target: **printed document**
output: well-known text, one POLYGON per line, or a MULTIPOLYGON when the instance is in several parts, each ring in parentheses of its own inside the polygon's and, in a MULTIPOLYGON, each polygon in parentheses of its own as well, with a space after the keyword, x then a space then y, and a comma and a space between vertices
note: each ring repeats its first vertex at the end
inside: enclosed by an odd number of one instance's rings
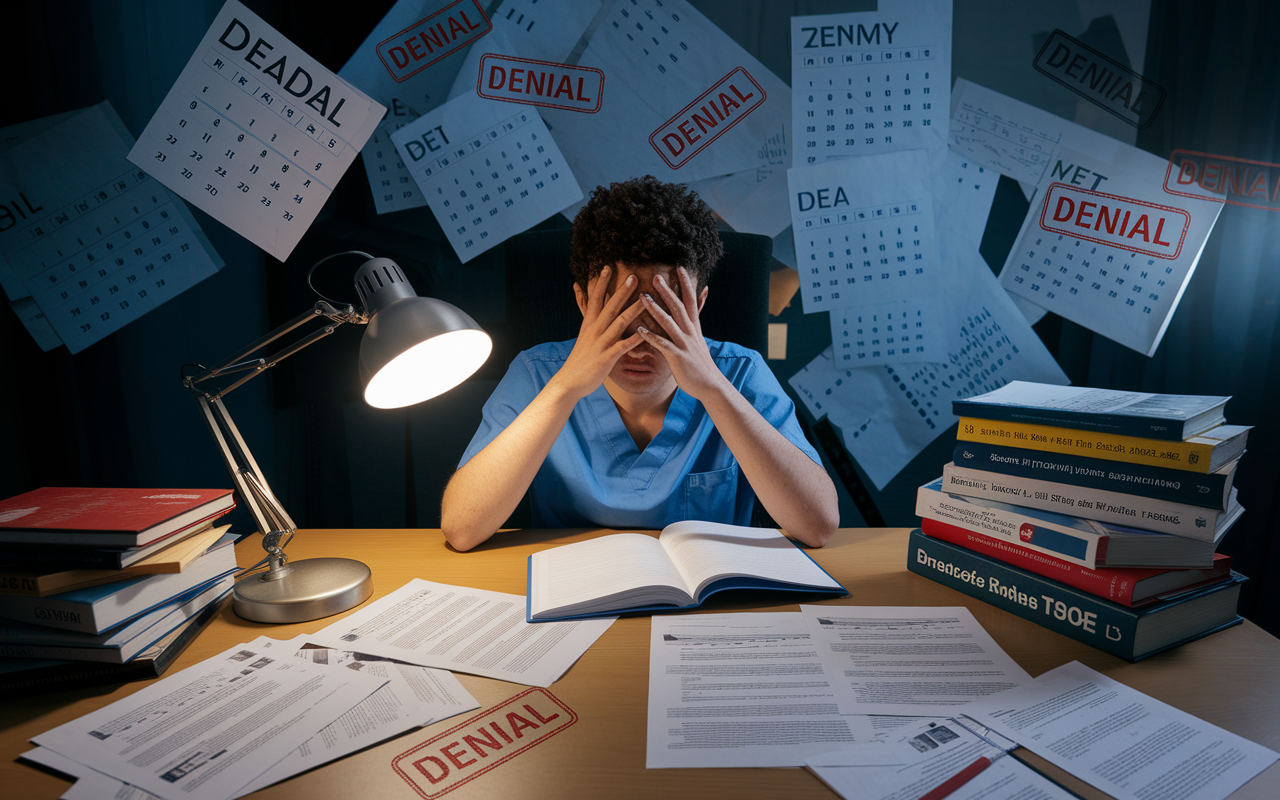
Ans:
POLYGON ((1145 695, 1077 662, 1071 662, 1013 690, 969 704, 964 712, 1014 740, 1049 761, 1119 800, 1222 800, 1280 758, 1277 753, 1145 695))
POLYGON ((235 796, 241 787, 383 686, 387 681, 348 670, 331 669, 248 645, 238 646, 142 689, 128 697, 35 737, 34 742, 116 779, 164 797, 180 796, 194 800, 215 800, 235 796))
POLYGON ((305 635, 289 641, 278 641, 263 637, 250 644, 283 657, 292 656, 334 670, 348 670, 387 681, 382 687, 327 726, 237 793, 243 795, 355 752, 415 728, 478 708, 479 704, 450 672, 366 657, 362 654, 322 648, 301 650, 305 635))
POLYGON ((947 797, 952 800, 1069 800, 1072 795, 1016 760, 1002 757, 1016 744, 1000 737, 993 741, 981 730, 970 729, 964 720, 902 718, 911 720, 892 742, 864 745, 809 757, 805 763, 817 776, 843 797, 859 800, 916 800, 983 758, 989 766, 947 797))
POLYGON ((1007 655, 965 607, 870 607, 800 605, 842 714, 934 715, 953 712, 976 699, 1007 690, 1030 680, 1030 676, 1007 655))
POLYGON ((646 768, 706 767, 803 767, 805 756, 825 749, 846 747, 873 739, 869 717, 841 716, 801 613, 771 612, 652 617, 646 768))
POLYGON ((311 643, 344 650, 351 650, 426 666, 458 671, 531 686, 548 687, 561 677, 613 622, 615 617, 570 622, 533 624, 525 622, 525 596, 440 584, 415 578, 398 590, 306 638, 311 643))

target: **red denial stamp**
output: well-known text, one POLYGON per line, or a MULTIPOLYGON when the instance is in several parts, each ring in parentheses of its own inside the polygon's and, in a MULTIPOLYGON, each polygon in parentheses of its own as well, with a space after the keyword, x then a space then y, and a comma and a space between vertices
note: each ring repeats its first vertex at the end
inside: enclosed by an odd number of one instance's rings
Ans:
POLYGON ((1171 153, 1164 183, 1164 190, 1171 194, 1241 206, 1280 211, 1280 164, 1177 149, 1171 153))
POLYGON ((1177 259, 1190 224, 1190 215, 1184 210, 1090 190, 1061 183, 1052 183, 1046 193, 1039 224, 1046 231, 1164 259, 1177 259))
POLYGON ((460 48, 472 43, 492 30, 492 23, 485 14, 479 0, 455 0, 439 10, 379 43, 376 49, 377 55, 396 82, 401 82, 443 59, 460 48))
POLYGON ((651 134, 649 138, 650 144, 671 169, 678 169, 766 101, 766 92, 743 67, 737 67, 651 134))
POLYGON ((422 797, 431 800, 453 790, 563 731, 578 720, 577 715, 546 689, 534 688, 521 693, 490 709, 465 721, 394 758, 391 764, 396 773, 422 797))
POLYGON ((492 99, 595 114, 600 109, 605 75, 600 69, 558 63, 518 58, 491 53, 482 55, 476 90, 480 96, 492 99))

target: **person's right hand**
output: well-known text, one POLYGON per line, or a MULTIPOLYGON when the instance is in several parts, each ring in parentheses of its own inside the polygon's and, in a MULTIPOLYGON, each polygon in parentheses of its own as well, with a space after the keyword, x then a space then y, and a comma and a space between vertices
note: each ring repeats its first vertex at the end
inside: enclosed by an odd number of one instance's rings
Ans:
POLYGON ((576 400, 588 395, 601 385, 621 356, 643 342, 643 338, 637 332, 623 339, 626 329, 645 309, 642 303, 634 301, 627 305, 637 286, 635 275, 629 275, 610 297, 607 293, 614 270, 606 264, 599 274, 589 281, 585 297, 582 288, 575 282, 573 287, 578 304, 584 316, 577 340, 568 358, 551 382, 559 385, 576 400))

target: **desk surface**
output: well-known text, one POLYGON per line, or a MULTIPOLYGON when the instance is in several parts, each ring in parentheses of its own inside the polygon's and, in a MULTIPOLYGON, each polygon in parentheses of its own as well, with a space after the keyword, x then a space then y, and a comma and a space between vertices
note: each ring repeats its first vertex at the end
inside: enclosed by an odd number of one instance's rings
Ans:
MULTIPOLYGON (((1268 747, 1280 749, 1280 641, 1249 622, 1136 664, 1129 664, 906 571, 907 529, 844 529, 825 548, 808 552, 851 591, 851 597, 818 602, 830 604, 904 606, 967 606, 998 643, 1033 677, 1075 659, 1136 689, 1268 747)), ((449 799, 508 797, 637 797, 832 798, 836 795, 805 769, 644 769, 650 619, 637 617, 618 620, 550 691, 580 717, 574 726, 449 793, 449 799)), ((462 554, 450 550, 437 530, 302 531, 289 546, 291 557, 342 556, 362 558, 373 570, 376 600, 415 578, 524 595, 526 558, 533 552, 601 534, 597 531, 519 531, 500 534, 477 550, 462 554)), ((67 779, 16 760, 31 737, 137 691, 141 683, 64 692, 6 703, 0 714, 0 783, 7 797, 54 798, 67 789, 67 779)), ((419 798, 394 772, 390 763, 398 755, 480 712, 474 711, 397 738, 262 791, 263 798, 419 798)), ((320 630, 336 618, 274 627, 240 620, 227 608, 171 668, 170 674, 261 634, 283 639, 320 630)), ((528 688, 495 680, 459 674, 460 680, 486 709, 528 688)), ((746 599, 716 598, 705 611, 797 611, 798 605, 773 603, 776 596, 762 591, 746 599)), ((1238 791, 1232 798, 1272 798, 1280 776, 1280 762, 1238 791)), ((1107 796, 1025 752, 1018 755, 1087 799, 1107 796)), ((255 535, 238 545, 239 563, 251 564, 260 558, 260 540, 255 535)))

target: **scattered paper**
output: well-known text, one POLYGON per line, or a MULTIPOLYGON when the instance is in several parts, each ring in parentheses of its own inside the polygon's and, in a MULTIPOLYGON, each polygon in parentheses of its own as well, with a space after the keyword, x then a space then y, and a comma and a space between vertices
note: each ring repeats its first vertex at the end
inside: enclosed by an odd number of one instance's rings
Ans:
MULTIPOLYGON (((626 0, 600 14, 575 48, 577 66, 599 69, 605 74, 605 100, 596 115, 548 108, 544 116, 553 135, 562 146, 575 175, 588 193, 596 187, 651 173, 663 181, 689 182, 769 167, 772 159, 764 146, 790 127, 790 88, 684 0, 626 0)), ((577 209, 564 211, 571 220, 577 209)))
POLYGON ((487 100, 473 94, 464 94, 396 131, 391 137, 459 258, 464 263, 582 199, 583 193, 535 107, 487 100))
POLYGON ((1030 676, 1007 655, 965 607, 907 608, 909 607, 800 606, 842 714, 934 715, 953 712, 976 699, 1009 689, 1030 680, 1030 676))
POLYGON ((943 144, 950 107, 951 77, 952 0, 881 0, 876 11, 791 17, 793 122, 800 164, 812 164, 839 157, 859 156, 916 148, 934 148, 943 144))
POLYGON ((614 618, 552 623, 526 623, 524 596, 446 585, 415 579, 394 592, 306 638, 309 642, 337 649, 351 650, 420 665, 469 673, 532 686, 547 687, 560 678, 612 623, 614 618))
POLYGON ((1115 139, 959 77, 952 92, 952 116, 949 139, 951 149, 1022 183, 1025 187, 1038 185, 1052 164, 1052 159, 1061 146, 1088 153, 1104 161, 1112 161, 1114 156, 1133 148, 1115 139))
POLYGON ((347 670, 332 670, 292 658, 270 656, 262 649, 241 645, 148 686, 119 701, 35 737, 33 741, 115 779, 170 798, 177 792, 195 800, 212 800, 235 796, 237 790, 381 687, 386 681, 347 670))
POLYGON ((0 195, 11 200, 0 212, 0 281, 16 312, 42 349, 48 350, 63 344, 75 354, 215 273, 224 265, 184 204, 144 172, 125 160, 134 141, 108 102, 87 109, 0 130, 7 145, 0 153, 0 195))
POLYGON ((1108 161, 1063 147, 1055 152, 999 279, 1007 291, 1150 357, 1155 353, 1191 277, 1224 203, 1216 200, 1170 195, 1161 189, 1168 164, 1162 159, 1127 145, 1116 145, 1124 150, 1108 161))
POLYGON ((651 629, 646 768, 707 767, 779 767, 803 765, 806 756, 816 751, 871 741, 870 718, 841 716, 802 615, 794 612, 653 616, 651 629))
POLYGON ((236 0, 227 0, 181 74, 129 153, 128 160, 277 259, 286 260, 386 112, 386 108, 320 64, 236 0))
POLYGON ((1015 740, 1041 757, 1119 800, 1146 800, 1150 798, 1212 800, 1225 798, 1277 760, 1280 754, 1256 744, 1130 688, 1077 662, 1070 662, 1017 688, 966 706, 966 714, 1015 740))
POLYGON ((828 349, 788 380, 815 419, 826 416, 841 429, 846 448, 880 490, 932 441, 959 421, 951 412, 951 401, 985 393, 1015 379, 1066 385, 1069 380, 980 257, 974 254, 959 259, 967 276, 966 299, 958 307, 962 316, 945 361, 841 370, 834 362, 828 349))
POLYGON ((260 638, 250 645, 283 657, 291 656, 332 669, 345 669, 386 681, 382 687, 321 730, 237 793, 242 796, 418 727, 478 708, 479 704, 450 672, 381 660, 374 660, 357 653, 327 649, 301 649, 305 639, 304 635, 288 641, 260 638))
POLYGON ((337 74, 387 107, 387 111, 361 152, 376 209, 379 214, 419 207, 427 202, 391 142, 393 132, 443 103, 473 45, 485 32, 484 11, 471 0, 461 3, 451 0, 398 0, 337 74))

